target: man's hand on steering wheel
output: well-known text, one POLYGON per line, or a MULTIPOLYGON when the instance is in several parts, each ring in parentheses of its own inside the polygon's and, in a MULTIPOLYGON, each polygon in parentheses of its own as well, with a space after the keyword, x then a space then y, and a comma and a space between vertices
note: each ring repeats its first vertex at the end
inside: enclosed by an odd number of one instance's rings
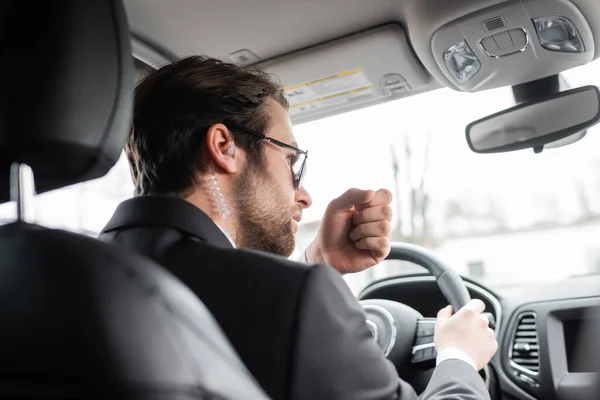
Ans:
POLYGON ((448 306, 438 312, 435 328, 434 342, 436 350, 438 354, 445 350, 464 353, 473 363, 473 365, 479 371, 489 362, 497 350, 498 346, 493 330, 489 328, 489 320, 480 314, 485 310, 485 305, 480 299, 471 300, 455 314, 452 316, 452 306, 448 306))

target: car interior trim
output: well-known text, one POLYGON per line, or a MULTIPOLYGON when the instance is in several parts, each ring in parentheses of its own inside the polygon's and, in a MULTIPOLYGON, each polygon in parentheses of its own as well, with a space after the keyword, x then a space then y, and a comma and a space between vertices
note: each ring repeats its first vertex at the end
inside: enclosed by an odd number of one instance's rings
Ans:
POLYGON ((364 310, 370 310, 380 314, 388 321, 391 327, 391 334, 390 339, 384 350, 384 356, 388 356, 392 349, 396 341, 397 335, 397 330, 395 320, 390 312, 383 307, 373 304, 366 305, 362 305, 364 310))
POLYGON ((478 42, 478 46, 482 52, 483 51, 488 57, 495 59, 499 59, 500 58, 514 55, 516 53, 520 53, 524 52, 529 48, 530 44, 530 37, 528 33, 525 29, 521 28, 515 28, 521 30, 524 32, 526 40, 524 46, 515 52, 508 53, 506 54, 496 55, 492 54, 484 47, 483 42, 484 38, 480 39, 478 42))
MULTIPOLYGON (((517 323, 511 333, 508 337, 509 341, 508 355, 508 359, 511 366, 512 367, 521 372, 523 372, 536 377, 539 373, 531 370, 520 365, 516 363, 512 360, 513 353, 514 341, 518 324, 521 319, 526 316, 533 316, 535 320, 537 324, 537 315, 535 312, 528 311, 524 311, 526 312, 519 313, 516 319, 517 323)), ((538 348, 540 347, 539 342, 538 343, 538 348)), ((536 323, 536 331, 537 329, 537 325, 536 323)), ((540 352, 538 349, 538 354, 540 352)))

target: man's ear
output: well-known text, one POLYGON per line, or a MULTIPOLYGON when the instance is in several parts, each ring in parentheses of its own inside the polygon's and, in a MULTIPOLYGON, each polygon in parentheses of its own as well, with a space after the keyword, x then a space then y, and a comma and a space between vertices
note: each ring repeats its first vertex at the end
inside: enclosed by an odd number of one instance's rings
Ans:
POLYGON ((238 152, 235 151, 235 144, 233 136, 226 126, 220 123, 218 123, 211 126, 208 130, 206 136, 206 141, 208 161, 212 161, 215 165, 228 173, 236 173, 238 170, 238 164, 241 159, 237 156, 238 152))

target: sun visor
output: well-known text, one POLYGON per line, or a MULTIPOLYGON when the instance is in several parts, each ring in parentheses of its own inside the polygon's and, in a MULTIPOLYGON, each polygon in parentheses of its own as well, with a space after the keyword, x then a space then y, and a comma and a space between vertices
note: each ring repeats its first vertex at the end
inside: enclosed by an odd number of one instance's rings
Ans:
POLYGON ((295 124, 317 119, 407 96, 426 89, 431 84, 431 77, 413 54, 403 28, 397 25, 387 25, 273 59, 256 66, 279 77, 286 90, 286 96, 290 104, 290 117, 295 124))
POLYGON ((547 77, 589 62, 594 59, 595 45, 593 34, 587 20, 574 4, 566 0, 524 0, 504 3, 464 17, 448 24, 437 31, 433 36, 431 44, 432 53, 440 69, 457 90, 472 92, 528 82, 547 77))

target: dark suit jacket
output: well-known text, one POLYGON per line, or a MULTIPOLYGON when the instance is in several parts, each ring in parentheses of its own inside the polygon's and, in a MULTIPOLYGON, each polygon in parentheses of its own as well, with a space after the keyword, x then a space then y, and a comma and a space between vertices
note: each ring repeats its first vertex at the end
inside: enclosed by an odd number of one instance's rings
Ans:
MULTIPOLYGON (((165 197, 137 197, 122 203, 100 235, 100 239, 125 246, 156 260, 177 276, 193 290, 214 315, 243 361, 273 400, 417 399, 416 394, 410 385, 398 378, 395 368, 383 355, 369 333, 362 308, 350 291, 339 273, 329 266, 321 265, 310 266, 289 261, 280 257, 252 251, 234 250, 226 237, 208 217, 196 207, 181 199, 165 197)), ((489 398, 482 379, 468 364, 457 360, 448 360, 438 365, 423 399, 478 399, 489 398)))

